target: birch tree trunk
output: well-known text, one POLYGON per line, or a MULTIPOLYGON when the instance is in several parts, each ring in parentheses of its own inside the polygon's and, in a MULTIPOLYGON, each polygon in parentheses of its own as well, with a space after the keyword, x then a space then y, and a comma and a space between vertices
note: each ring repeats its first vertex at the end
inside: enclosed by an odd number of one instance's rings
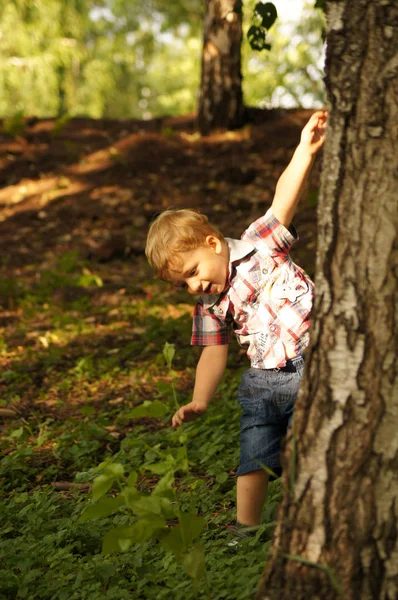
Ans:
POLYGON ((396 600, 398 595, 398 433, 397 343, 398 335, 397 289, 398 161, 398 31, 398 10, 396 0, 341 0, 328 3, 327 86, 331 108, 328 133, 325 145, 318 220, 319 224, 314 326, 304 382, 297 402, 294 440, 292 433, 287 443, 285 483, 286 491, 270 558, 257 596, 258 600, 338 600, 396 600))
POLYGON ((235 128, 243 125, 244 108, 242 90, 241 60, 242 24, 242 0, 206 0, 206 5, 204 25, 204 41, 202 57, 202 69, 198 119, 200 132, 205 135, 211 130, 217 128, 235 128))

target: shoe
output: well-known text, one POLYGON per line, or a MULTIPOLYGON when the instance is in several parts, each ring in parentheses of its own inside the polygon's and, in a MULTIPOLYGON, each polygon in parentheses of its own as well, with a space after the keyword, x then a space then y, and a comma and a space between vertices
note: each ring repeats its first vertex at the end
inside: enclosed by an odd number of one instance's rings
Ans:
POLYGON ((235 536, 232 540, 227 543, 227 545, 231 550, 238 549, 241 544, 242 546, 242 541, 247 538, 251 538, 255 536, 258 530, 258 526, 253 527, 238 524, 234 525, 230 525, 226 528, 235 536))

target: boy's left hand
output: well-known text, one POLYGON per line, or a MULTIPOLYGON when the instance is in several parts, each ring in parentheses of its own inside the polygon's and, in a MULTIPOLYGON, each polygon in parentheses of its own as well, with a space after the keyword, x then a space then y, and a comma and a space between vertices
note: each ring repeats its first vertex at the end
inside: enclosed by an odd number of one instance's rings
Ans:
POLYGON ((309 120, 303 129, 301 134, 300 147, 306 149, 312 156, 322 147, 325 138, 326 124, 328 113, 322 110, 314 113, 309 120))
POLYGON ((187 404, 180 407, 175 413, 172 418, 172 427, 174 428, 180 425, 184 422, 188 422, 193 420, 197 418, 202 415, 206 411, 207 407, 206 405, 202 405, 195 401, 191 401, 191 402, 187 404))

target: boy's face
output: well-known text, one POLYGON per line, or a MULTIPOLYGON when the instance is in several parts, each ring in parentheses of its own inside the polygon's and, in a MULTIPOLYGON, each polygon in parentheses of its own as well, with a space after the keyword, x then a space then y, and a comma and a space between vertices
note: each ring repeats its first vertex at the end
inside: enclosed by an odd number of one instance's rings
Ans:
POLYGON ((178 286, 185 288, 191 294, 221 294, 225 288, 227 283, 229 268, 229 252, 227 244, 223 243, 217 238, 213 236, 207 236, 204 245, 192 250, 179 253, 175 266, 171 266, 169 270, 170 280, 178 286))

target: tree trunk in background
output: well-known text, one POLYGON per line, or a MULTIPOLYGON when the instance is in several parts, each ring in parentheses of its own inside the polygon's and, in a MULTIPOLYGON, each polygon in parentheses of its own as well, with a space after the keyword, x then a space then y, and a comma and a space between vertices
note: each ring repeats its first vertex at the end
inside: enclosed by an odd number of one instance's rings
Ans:
POLYGON ((398 53, 397 6, 395 0, 341 0, 327 4, 328 19, 327 82, 331 111, 323 161, 323 170, 319 208, 319 225, 314 326, 304 382, 297 403, 295 419, 295 449, 292 438, 288 443, 284 481, 286 489, 272 551, 257 595, 258 600, 338 600, 396 600, 398 596, 398 411, 397 365, 398 314, 397 310, 398 140, 398 53))
POLYGON ((241 67, 242 17, 242 0, 206 0, 206 7, 204 25, 204 42, 202 58, 202 70, 199 109, 199 129, 202 134, 206 134, 211 130, 217 128, 236 128, 243 124, 244 107, 243 105, 241 67))

